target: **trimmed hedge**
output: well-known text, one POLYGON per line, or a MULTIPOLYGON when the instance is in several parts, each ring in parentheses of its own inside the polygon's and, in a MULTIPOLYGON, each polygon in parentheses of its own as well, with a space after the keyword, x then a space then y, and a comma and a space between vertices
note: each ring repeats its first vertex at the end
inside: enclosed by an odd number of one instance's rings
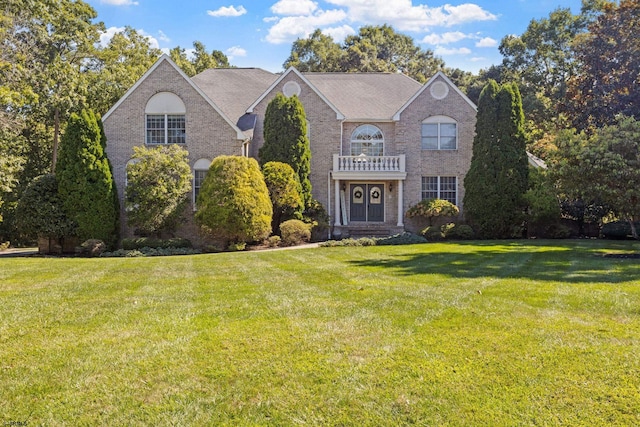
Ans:
POLYGON ((127 250, 132 250, 144 248, 155 248, 153 249, 162 248, 164 249, 169 248, 192 248, 192 244, 190 240, 182 238, 161 239, 144 237, 138 238, 126 238, 122 240, 122 249, 127 250))

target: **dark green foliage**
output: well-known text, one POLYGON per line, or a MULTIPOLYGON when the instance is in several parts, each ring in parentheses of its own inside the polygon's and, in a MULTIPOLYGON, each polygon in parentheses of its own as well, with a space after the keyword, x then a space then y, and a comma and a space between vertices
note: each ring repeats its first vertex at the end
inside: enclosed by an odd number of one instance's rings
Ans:
POLYGON ((300 220, 292 219, 282 223, 280 226, 280 232, 282 240, 282 244, 286 246, 298 245, 309 242, 311 237, 311 224, 308 224, 300 220))
POLYGON ((303 219, 304 221, 313 225, 312 232, 311 241, 317 242, 318 241, 326 240, 329 227, 329 216, 325 208, 319 201, 312 199, 310 203, 306 207, 305 211, 303 213, 303 219))
POLYGON ((56 177, 58 181, 58 188, 67 216, 77 224, 76 235, 82 240, 93 238, 103 240, 108 246, 113 246, 117 240, 118 210, 115 200, 116 191, 109 163, 104 150, 104 137, 97 119, 92 111, 83 110, 80 114, 72 114, 65 132, 61 140, 60 152, 56 177))
POLYGON ((475 234, 473 230, 469 225, 465 224, 459 224, 451 223, 449 224, 443 225, 441 229, 443 233, 445 239, 450 240, 469 240, 474 238, 475 234))
MULTIPOLYGON (((632 239, 632 231, 630 223, 627 221, 615 221, 603 224, 601 230, 601 234, 602 238, 609 239, 617 240, 632 239)), ((637 230, 640 229, 640 222, 636 222, 635 226, 637 230)))
POLYGON ((272 208, 268 190, 257 162, 251 158, 235 156, 221 156, 214 159, 203 183, 197 200, 198 210, 195 215, 197 221, 206 233, 216 238, 221 239, 228 243, 242 243, 262 240, 269 236, 271 230, 272 208))
POLYGON ((444 234, 440 226, 429 226, 419 232, 426 239, 431 242, 436 241, 440 241, 444 239, 444 234))
POLYGON ((202 251, 191 248, 180 248, 174 247, 162 248, 158 248, 142 247, 144 248, 128 250, 126 249, 121 249, 111 252, 105 252, 100 255, 102 257, 140 257, 163 256, 188 255, 200 254, 202 251))
POLYGON ((297 96, 285 97, 282 93, 278 93, 274 99, 268 104, 264 120, 264 144, 259 151, 259 156, 261 165, 274 161, 289 164, 298 175, 301 187, 301 194, 305 207, 311 202, 311 184, 309 179, 311 154, 307 131, 306 117, 303 106, 297 96))
POLYGON ((58 184, 54 174, 47 174, 36 178, 32 181, 23 193, 16 208, 16 225, 20 233, 29 238, 43 237, 58 238, 71 235, 76 226, 69 220, 64 212, 62 201, 58 194, 58 184))
POLYGON ((552 180, 545 169, 541 169, 531 168, 529 176, 529 188, 525 194, 525 200, 527 204, 526 221, 527 219, 527 231, 528 237, 547 237, 548 232, 551 231, 555 234, 560 222, 561 214, 560 206, 552 180))
POLYGON ((178 225, 183 211, 187 203, 191 188, 192 176, 188 161, 188 154, 186 150, 176 145, 154 147, 150 149, 143 147, 134 147, 134 158, 138 162, 127 165, 127 183, 125 201, 129 224, 137 228, 138 232, 142 234, 160 234, 164 232, 172 232, 178 225))
POLYGON ((152 248, 191 248, 192 244, 190 240, 183 238, 160 239, 144 237, 140 237, 138 238, 127 238, 123 239, 121 245, 123 249, 127 250, 140 249, 145 247, 152 248))
POLYGON ((98 257, 107 250, 107 246, 102 240, 96 239, 89 239, 84 242, 78 247, 77 252, 78 255, 88 257, 98 257))
POLYGON ((526 141, 523 124, 524 120, 520 95, 516 85, 508 84, 500 86, 494 81, 490 81, 480 95, 471 166, 465 178, 464 214, 480 238, 503 238, 518 237, 521 233, 525 203, 523 197, 528 187, 528 160, 526 150, 526 141))
POLYGON ((289 219, 302 219, 303 203, 301 196, 301 187, 298 176, 289 164, 273 161, 263 165, 262 170, 265 182, 268 189, 273 208, 272 231, 274 234, 278 234, 280 224, 289 219))

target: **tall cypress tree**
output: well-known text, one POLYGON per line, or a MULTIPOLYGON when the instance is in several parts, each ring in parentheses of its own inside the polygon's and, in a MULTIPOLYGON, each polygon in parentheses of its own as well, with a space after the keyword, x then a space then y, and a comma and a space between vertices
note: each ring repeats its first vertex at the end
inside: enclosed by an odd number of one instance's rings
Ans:
POLYGON ((523 217, 524 195, 528 186, 528 165, 522 101, 517 85, 507 84, 500 86, 494 81, 490 81, 480 94, 471 166, 464 180, 465 189, 464 206, 465 216, 474 228, 479 237, 488 238, 506 238, 520 236, 523 217))
POLYGON ((312 199, 311 191, 312 189, 309 177, 311 156, 309 141, 307 135, 306 117, 303 105, 296 95, 288 98, 279 92, 267 107, 264 122, 264 145, 259 149, 260 166, 272 161, 282 162, 290 165, 298 175, 302 190, 301 195, 305 206, 309 206, 312 199))
POLYGON ((116 191, 109 163, 104 150, 103 134, 94 113, 90 110, 84 110, 79 114, 72 113, 65 132, 61 140, 60 154, 56 170, 56 178, 58 182, 58 190, 63 202, 63 206, 67 216, 77 224, 77 236, 82 240, 93 238, 102 240, 112 247, 117 241, 118 210, 114 193, 116 191))

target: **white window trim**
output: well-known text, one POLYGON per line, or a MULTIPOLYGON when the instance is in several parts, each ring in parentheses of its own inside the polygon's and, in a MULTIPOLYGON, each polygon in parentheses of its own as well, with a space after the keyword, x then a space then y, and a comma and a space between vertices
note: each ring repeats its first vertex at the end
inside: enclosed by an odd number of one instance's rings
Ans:
POLYGON ((386 153, 386 146, 384 132, 378 127, 374 125, 370 124, 363 124, 356 127, 351 134, 350 140, 349 155, 353 155, 352 145, 355 141, 355 143, 361 143, 361 140, 354 139, 354 135, 358 132, 358 130, 363 128, 368 127, 372 128, 378 131, 382 136, 382 140, 370 140, 372 141, 381 143, 383 148, 381 156, 384 156, 386 153))
MULTIPOLYGON (((442 178, 455 178, 455 201, 454 205, 458 206, 459 198, 459 180, 457 176, 424 176, 421 178, 437 178, 437 199, 441 199, 446 200, 442 198, 443 189, 442 191, 442 178)), ((423 179, 421 179, 421 187, 420 200, 426 200, 423 196, 425 191, 423 189, 423 179)))
POLYGON ((192 203, 193 211, 197 211, 196 200, 196 171, 203 171, 207 172, 211 164, 210 160, 202 158, 196 161, 193 167, 192 180, 192 203))

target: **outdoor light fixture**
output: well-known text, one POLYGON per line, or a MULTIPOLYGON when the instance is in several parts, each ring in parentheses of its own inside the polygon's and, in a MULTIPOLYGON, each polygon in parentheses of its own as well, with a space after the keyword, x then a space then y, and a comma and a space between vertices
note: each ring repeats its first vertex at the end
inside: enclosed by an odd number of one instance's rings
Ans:
POLYGON ((389 192, 392 192, 393 190, 393 184, 391 181, 389 184, 389 192))

